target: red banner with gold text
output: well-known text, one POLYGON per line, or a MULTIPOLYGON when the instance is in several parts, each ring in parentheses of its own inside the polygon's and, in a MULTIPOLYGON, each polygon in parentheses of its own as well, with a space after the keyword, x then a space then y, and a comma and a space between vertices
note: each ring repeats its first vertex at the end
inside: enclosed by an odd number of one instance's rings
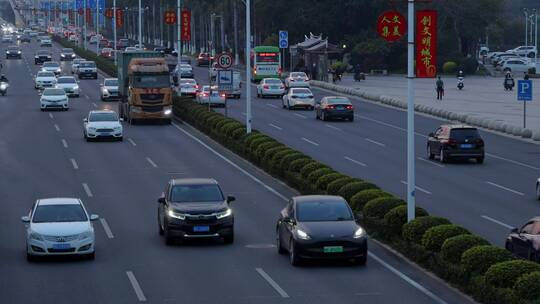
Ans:
POLYGON ((431 10, 421 10, 416 12, 416 78, 434 78, 437 74, 437 11, 431 10))
POLYGON ((181 11, 181 23, 182 21, 181 27, 182 25, 181 40, 184 41, 190 41, 191 39, 191 13, 189 10, 185 9, 181 11))

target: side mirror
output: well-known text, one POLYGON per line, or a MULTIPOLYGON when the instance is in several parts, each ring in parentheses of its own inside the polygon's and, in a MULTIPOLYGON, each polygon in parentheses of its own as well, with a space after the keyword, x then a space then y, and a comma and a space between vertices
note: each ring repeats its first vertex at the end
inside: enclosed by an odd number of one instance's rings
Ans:
POLYGON ((30 221, 30 220, 29 216, 22 216, 21 219, 22 222, 25 223, 29 223, 30 221))
POLYGON ((166 202, 165 199, 165 197, 161 197, 158 199, 158 203, 163 204, 166 202))
POLYGON ((83 122, 87 123, 89 121, 87 120, 89 119, 85 118, 84 117, 83 122))
POLYGON ((99 219, 99 215, 95 214, 92 214, 90 217, 91 222, 92 221, 95 221, 99 219))
POLYGON ((281 220, 285 223, 294 225, 296 223, 295 220, 289 217, 286 217, 281 220))
POLYGON ((429 133, 428 136, 430 137, 434 137, 435 136, 434 133, 429 133))
POLYGON ((513 228, 511 231, 511 233, 518 233, 519 235, 519 229, 517 228, 513 228))
POLYGON ((230 203, 236 200, 237 199, 233 196, 229 196, 231 195, 227 196, 227 202, 230 203))
POLYGON ((119 118, 119 121, 122 122, 124 121, 124 118, 119 118))

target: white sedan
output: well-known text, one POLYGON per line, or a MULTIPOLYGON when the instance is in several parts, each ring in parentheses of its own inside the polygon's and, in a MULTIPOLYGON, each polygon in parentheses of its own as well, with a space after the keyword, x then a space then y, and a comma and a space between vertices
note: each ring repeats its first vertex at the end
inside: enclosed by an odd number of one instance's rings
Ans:
POLYGON ((89 215, 81 200, 76 198, 50 198, 46 199, 40 199, 35 202, 28 215, 22 217, 21 219, 27 226, 26 249, 28 261, 34 260, 36 256, 61 255, 79 255, 94 259, 95 253, 95 236, 93 226, 91 222, 100 218, 96 215, 89 215))
POLYGON ((199 104, 206 104, 212 106, 216 106, 225 107, 226 103, 226 94, 218 91, 219 90, 215 87, 210 88, 210 86, 206 85, 201 90, 197 95, 196 99, 199 104))
POLYGON ((285 93, 285 87, 281 80, 277 78, 265 78, 261 80, 261 81, 257 86, 257 97, 263 98, 269 96, 278 97, 282 97, 285 93))
POLYGON ((53 72, 45 71, 41 71, 39 72, 38 72, 35 78, 35 89, 38 89, 51 88, 55 86, 57 81, 55 74, 53 72))
POLYGON ((539 177, 536 183, 536 196, 539 201, 540 199, 540 179, 539 177))
POLYGON ((77 80, 72 76, 62 76, 57 79, 57 83, 56 87, 64 90, 68 96, 73 97, 79 97, 80 93, 80 91, 77 80))
POLYGON ((287 87, 287 88, 300 87, 310 88, 310 82, 308 76, 303 72, 291 72, 287 78, 285 79, 285 83, 287 87))
POLYGON ((68 102, 68 97, 63 89, 57 88, 46 88, 43 92, 40 99, 40 103, 41 111, 48 109, 59 109, 65 111, 67 111, 69 107, 68 102))
POLYGON ((71 66, 71 73, 73 74, 77 74, 78 72, 78 68, 80 63, 86 60, 81 58, 77 58, 73 60, 71 66))
POLYGON ((61 74, 61 67, 59 63, 57 62, 49 61, 42 64, 41 71, 45 71, 52 72, 57 76, 61 74))
POLYGON ((283 102, 282 107, 290 110, 296 108, 302 108, 306 109, 313 110, 315 105, 314 96, 309 88, 291 88, 286 95, 284 95, 282 100, 283 102))
POLYGON ((116 112, 109 110, 94 110, 89 112, 88 117, 84 119, 84 129, 83 133, 86 140, 89 141, 93 139, 104 138, 111 138, 123 141, 123 129, 121 121, 116 112))
POLYGON ((116 78, 105 78, 103 82, 104 83, 100 85, 101 87, 101 100, 103 101, 111 99, 111 100, 118 99, 119 97, 118 79, 116 78))

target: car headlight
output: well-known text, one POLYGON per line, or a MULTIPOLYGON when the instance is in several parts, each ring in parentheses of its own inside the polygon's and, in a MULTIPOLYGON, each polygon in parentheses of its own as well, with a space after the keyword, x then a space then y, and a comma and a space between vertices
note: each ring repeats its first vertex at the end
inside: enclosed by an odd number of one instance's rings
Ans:
POLYGON ((113 130, 119 131, 123 128, 121 126, 117 126, 113 128, 115 129, 113 130))
POLYGON ((109 91, 105 88, 102 89, 103 94, 109 94, 109 91))
POLYGON ((61 72, 61 68, 57 68, 59 69, 56 69, 56 72, 60 73, 61 72))
POLYGON ((61 57, 65 57, 65 54, 61 54, 61 57))
POLYGON ((0 84, 0 88, 1 90, 5 90, 7 87, 7 85, 3 83, 4 84, 0 84))
POLYGON ((18 54, 21 54, 21 51, 17 51, 18 54))
POLYGON ((51 56, 48 55, 47 58, 50 59, 51 59, 51 56))
POLYGON ((305 240, 309 240, 310 238, 310 236, 304 231, 300 229, 296 229, 296 234, 298 238, 305 240))
POLYGON ((167 212, 167 215, 170 217, 182 220, 185 220, 186 217, 185 214, 177 213, 172 210, 169 209, 167 212))
POLYGON ((33 232, 30 234, 30 238, 36 240, 43 241, 43 239, 41 235, 37 233, 33 232))
POLYGON ((88 130, 91 131, 96 131, 96 128, 94 127, 88 127, 88 130))
POLYGON ((79 235, 78 239, 81 240, 87 239, 92 237, 93 235, 94 234, 90 231, 85 232, 80 234, 79 235))
POLYGON ((229 208, 228 208, 224 211, 216 214, 217 219, 221 219, 232 215, 232 210, 229 208))
POLYGON ((355 232, 353 236, 356 239, 364 237, 366 234, 364 229, 360 227, 355 231, 355 232))
POLYGON ((77 85, 73 87, 73 90, 79 90, 79 86, 77 85))
POLYGON ((36 55, 36 56, 33 57, 36 59, 38 59, 40 57, 36 55))

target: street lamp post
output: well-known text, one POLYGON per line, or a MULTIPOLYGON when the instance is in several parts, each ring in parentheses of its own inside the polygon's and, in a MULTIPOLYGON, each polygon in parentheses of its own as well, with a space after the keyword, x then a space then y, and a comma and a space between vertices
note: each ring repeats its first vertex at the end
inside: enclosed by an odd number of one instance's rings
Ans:
POLYGON ((414 220, 415 216, 415 158, 414 117, 414 76, 415 78, 414 69, 414 34, 415 36, 414 27, 414 0, 408 0, 408 68, 408 74, 407 78, 408 86, 407 126, 407 216, 408 222, 414 220))
POLYGON ((116 0, 113 0, 113 30, 114 48, 114 57, 115 65, 117 65, 117 33, 116 6, 116 0))
POLYGON ((524 8, 525 22, 525 46, 528 46, 528 9, 526 8, 524 8))
POLYGON ((177 0, 177 32, 177 72, 178 84, 180 95, 181 97, 181 62, 182 54, 181 27, 182 24, 181 19, 181 14, 182 0, 177 0))
POLYGON ((142 0, 139 0, 138 3, 138 36, 139 47, 142 47, 142 0))
POLYGON ((251 64, 250 60, 251 46, 251 38, 250 40, 251 35, 250 4, 251 0, 245 0, 246 12, 246 52, 245 57, 246 55, 246 133, 249 134, 252 132, 251 117, 252 113, 251 112, 251 64))
POLYGON ((96 36, 98 40, 96 44, 96 54, 99 54, 99 46, 100 42, 99 35, 99 0, 95 0, 96 8, 96 22, 95 26, 96 30, 96 36))
POLYGON ((87 22, 86 18, 87 0, 84 0, 84 4, 83 21, 83 26, 84 24, 83 31, 83 38, 82 36, 83 42, 83 46, 86 51, 87 47, 87 43, 86 41, 87 31, 87 22))

